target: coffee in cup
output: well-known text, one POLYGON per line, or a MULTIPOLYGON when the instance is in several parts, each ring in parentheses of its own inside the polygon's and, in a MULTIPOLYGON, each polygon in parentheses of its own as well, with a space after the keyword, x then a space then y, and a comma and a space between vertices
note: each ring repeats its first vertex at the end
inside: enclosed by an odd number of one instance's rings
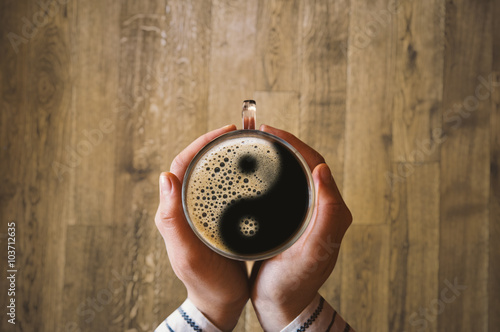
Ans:
MULTIPOLYGON (((312 213, 314 194, 312 175, 306 162, 296 149, 279 137, 257 130, 244 129, 231 132, 218 137, 201 149, 193 159, 187 170, 183 185, 183 205, 187 220, 199 238, 212 249, 227 257, 243 260, 257 260, 271 257, 291 246, 300 236, 307 226, 312 213)), ((246 107, 251 106, 251 101, 245 101, 246 107)))

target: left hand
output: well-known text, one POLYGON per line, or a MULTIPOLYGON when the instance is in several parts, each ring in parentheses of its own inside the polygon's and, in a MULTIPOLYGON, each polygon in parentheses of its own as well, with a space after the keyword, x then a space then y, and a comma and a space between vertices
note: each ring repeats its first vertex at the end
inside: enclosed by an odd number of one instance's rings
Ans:
POLYGON ((215 130, 200 137, 192 143, 175 158, 171 166, 170 172, 162 173, 160 177, 160 203, 155 218, 155 223, 165 242, 170 262, 175 273, 187 288, 188 297, 199 310, 215 325, 224 331, 233 329, 237 323, 242 310, 249 297, 249 285, 245 263, 226 258, 218 254, 206 246, 194 233, 188 224, 183 211, 181 195, 182 181, 188 165, 197 152, 210 141, 220 135, 236 129, 234 125, 215 130))

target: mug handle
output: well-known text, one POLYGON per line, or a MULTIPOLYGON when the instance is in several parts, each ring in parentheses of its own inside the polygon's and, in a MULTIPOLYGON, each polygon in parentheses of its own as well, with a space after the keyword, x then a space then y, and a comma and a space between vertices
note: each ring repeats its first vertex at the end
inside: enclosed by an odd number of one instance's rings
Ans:
POLYGON ((256 124, 256 102, 253 100, 246 100, 243 102, 242 111, 242 117, 243 129, 248 130, 255 130, 256 124))

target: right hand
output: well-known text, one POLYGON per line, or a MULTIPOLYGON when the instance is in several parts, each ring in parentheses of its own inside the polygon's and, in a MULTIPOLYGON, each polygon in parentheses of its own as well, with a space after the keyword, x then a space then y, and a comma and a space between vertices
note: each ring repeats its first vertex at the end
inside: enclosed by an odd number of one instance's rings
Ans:
POLYGON ((265 131, 280 137, 288 142, 298 150, 306 160, 312 171, 316 192, 316 200, 312 219, 304 233, 291 247, 282 253, 265 261, 255 263, 252 271, 251 292, 251 299, 262 327, 267 331, 279 331, 296 318, 312 301, 320 288, 330 275, 336 263, 342 238, 352 221, 351 213, 344 202, 329 169, 322 156, 290 133, 267 126, 261 126, 261 130, 265 131))

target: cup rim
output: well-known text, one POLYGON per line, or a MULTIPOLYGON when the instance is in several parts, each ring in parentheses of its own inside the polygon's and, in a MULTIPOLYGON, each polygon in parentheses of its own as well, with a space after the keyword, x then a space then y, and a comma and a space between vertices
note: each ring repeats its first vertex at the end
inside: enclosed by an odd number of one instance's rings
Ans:
POLYGON ((277 255, 283 252, 293 245, 302 235, 308 226, 311 220, 315 205, 315 187, 311 171, 306 161, 296 148, 286 141, 279 137, 269 133, 259 130, 239 129, 223 134, 213 139, 197 152, 188 166, 184 175, 182 187, 182 203, 184 215, 189 225, 198 238, 208 247, 212 250, 225 257, 236 260, 243 261, 254 261, 268 259, 277 255), (220 141, 226 140, 235 137, 261 137, 263 136, 282 144, 291 152, 298 161, 305 175, 307 181, 309 192, 309 198, 308 207, 300 228, 290 237, 288 241, 271 250, 256 254, 239 254, 223 250, 215 246, 201 235, 191 219, 187 205, 186 196, 190 175, 200 158, 210 149, 220 141))

